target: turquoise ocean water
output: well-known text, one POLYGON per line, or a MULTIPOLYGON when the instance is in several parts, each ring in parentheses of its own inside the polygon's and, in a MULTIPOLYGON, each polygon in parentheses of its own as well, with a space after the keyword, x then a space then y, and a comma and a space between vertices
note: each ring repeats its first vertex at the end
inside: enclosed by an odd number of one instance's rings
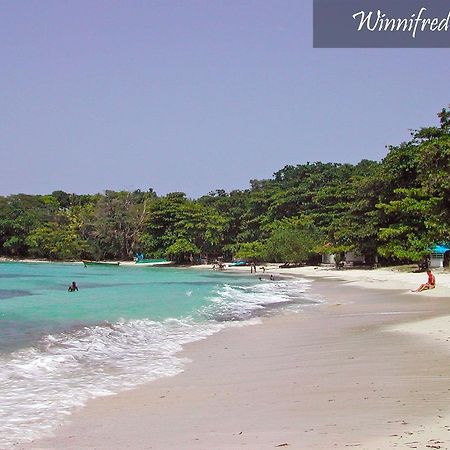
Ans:
POLYGON ((204 338, 226 327, 252 324, 260 316, 288 308, 298 311, 317 302, 309 293, 310 282, 303 279, 273 282, 252 277, 204 270, 148 267, 85 266, 78 264, 0 263, 0 448, 6 448, 16 442, 30 440, 51 429, 67 415, 91 398, 115 393, 159 377, 174 375, 182 371, 186 361, 177 354, 186 343, 204 338), (67 288, 73 280, 79 285, 79 292, 68 292, 67 288))

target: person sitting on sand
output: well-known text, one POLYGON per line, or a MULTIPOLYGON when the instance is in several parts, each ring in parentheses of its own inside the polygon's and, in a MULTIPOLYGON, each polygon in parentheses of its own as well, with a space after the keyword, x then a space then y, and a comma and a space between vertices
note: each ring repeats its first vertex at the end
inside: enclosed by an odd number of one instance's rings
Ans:
POLYGON ((71 292, 78 291, 78 288, 75 281, 74 280, 70 286, 69 285, 68 291, 71 292))
POLYGON ((434 289, 436 284, 435 277, 432 273, 430 269, 428 269, 427 272, 428 276, 428 280, 426 283, 422 284, 415 290, 412 291, 414 292, 420 292, 424 290, 434 289))

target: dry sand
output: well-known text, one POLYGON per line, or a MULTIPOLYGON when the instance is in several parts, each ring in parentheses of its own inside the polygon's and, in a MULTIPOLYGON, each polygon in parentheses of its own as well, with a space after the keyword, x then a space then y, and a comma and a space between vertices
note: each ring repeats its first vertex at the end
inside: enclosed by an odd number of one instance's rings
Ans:
MULTIPOLYGON (((349 271, 335 272, 310 269, 291 269, 282 272, 315 276, 314 292, 328 301, 323 306, 296 314, 288 313, 266 318, 258 325, 228 329, 205 340, 188 345, 182 354, 192 361, 180 375, 155 381, 135 390, 91 401, 85 408, 72 416, 70 423, 62 424, 54 436, 18 448, 73 449, 268 449, 273 448, 310 449, 331 449, 450 448, 450 368, 448 364, 450 340, 450 303, 446 277, 437 275, 438 287, 434 291, 417 294, 408 293, 408 289, 415 287, 424 279, 424 274, 391 274, 387 271, 349 271), (394 286, 403 290, 390 290, 394 286)), ((273 267, 265 275, 278 274, 273 267)))

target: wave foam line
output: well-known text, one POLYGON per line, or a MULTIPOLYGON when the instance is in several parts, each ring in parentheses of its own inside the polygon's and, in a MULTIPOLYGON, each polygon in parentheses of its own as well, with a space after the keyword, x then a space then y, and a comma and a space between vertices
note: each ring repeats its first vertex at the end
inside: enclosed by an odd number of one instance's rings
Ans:
POLYGON ((176 356, 184 344, 205 338, 223 328, 226 324, 212 323, 198 324, 191 320, 170 319, 163 322, 144 320, 123 321, 113 324, 84 328, 73 333, 50 335, 41 341, 38 347, 19 351, 0 359, 0 449, 15 442, 30 440, 53 427, 74 409, 83 405, 90 399, 115 393, 163 376, 172 376, 181 372, 187 360, 176 356))

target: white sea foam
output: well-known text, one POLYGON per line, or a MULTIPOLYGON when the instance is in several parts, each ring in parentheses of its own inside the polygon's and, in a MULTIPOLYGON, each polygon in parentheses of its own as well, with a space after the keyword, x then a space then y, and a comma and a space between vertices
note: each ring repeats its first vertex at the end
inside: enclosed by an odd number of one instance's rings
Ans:
POLYGON ((174 375, 180 372, 186 360, 175 356, 184 344, 207 337, 226 325, 217 323, 196 323, 191 320, 179 320, 172 319, 162 322, 143 320, 124 321, 109 325, 85 328, 75 332, 48 337, 42 340, 37 348, 30 348, 0 358, 0 449, 18 441, 30 440, 43 431, 50 429, 75 408, 85 404, 88 399, 117 392, 156 378, 174 375))
POLYGON ((308 292, 310 288, 310 281, 299 278, 294 280, 288 280, 274 281, 263 279, 257 285, 247 286, 236 286, 226 285, 220 288, 212 299, 213 305, 207 308, 205 312, 208 316, 221 320, 240 320, 247 319, 256 315, 263 314, 273 307, 283 304, 290 305, 301 308, 309 304, 317 304, 318 300, 313 298, 308 292))
POLYGON ((210 320, 178 319, 169 319, 159 322, 146 319, 121 321, 115 323, 83 328, 73 332, 50 335, 40 341, 37 346, 0 357, 0 448, 7 448, 15 443, 33 439, 55 427, 63 418, 92 398, 112 394, 160 377, 176 375, 181 372, 187 360, 176 355, 185 344, 204 338, 230 325, 255 323, 255 319, 248 320, 272 305, 285 303, 290 304, 297 299, 299 304, 307 304, 309 284, 306 280, 271 282, 263 281, 256 285, 247 287, 226 285, 219 288, 211 298, 210 304, 199 313, 210 320))

